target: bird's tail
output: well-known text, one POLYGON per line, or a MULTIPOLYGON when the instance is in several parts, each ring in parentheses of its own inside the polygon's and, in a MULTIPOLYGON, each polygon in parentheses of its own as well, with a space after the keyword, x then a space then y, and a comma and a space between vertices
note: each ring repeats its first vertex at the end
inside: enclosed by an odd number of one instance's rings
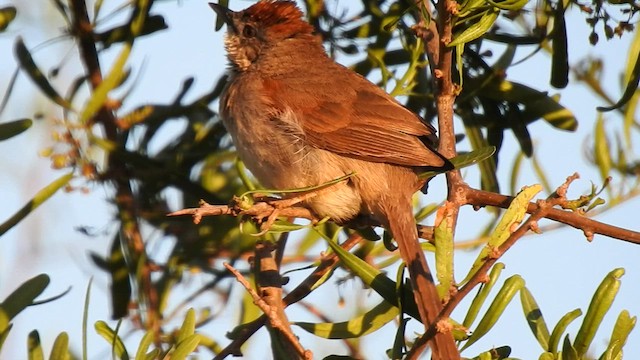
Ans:
MULTIPOLYGON (((442 308, 442 304, 438 295, 434 280, 419 242, 415 221, 410 204, 411 198, 397 201, 390 201, 383 210, 387 221, 386 228, 390 230, 396 241, 402 258, 408 269, 415 299, 421 319, 427 330, 434 323, 442 308)), ((436 332, 430 344, 434 359, 459 359, 460 356, 451 333, 436 332)))

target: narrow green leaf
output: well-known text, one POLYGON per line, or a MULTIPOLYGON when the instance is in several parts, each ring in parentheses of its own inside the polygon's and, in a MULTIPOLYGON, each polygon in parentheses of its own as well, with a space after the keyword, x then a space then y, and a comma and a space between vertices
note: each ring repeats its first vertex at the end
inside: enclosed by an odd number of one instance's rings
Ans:
POLYGON ((61 188, 67 185, 73 176, 73 171, 57 179, 39 191, 34 197, 34 198, 19 210, 10 218, 0 225, 0 237, 23 219, 34 210, 57 192, 61 188))
POLYGON ((604 279, 599 286, 594 295, 588 309, 582 324, 577 334, 574 343, 574 347, 580 357, 586 354, 597 331, 605 315, 611 307, 612 303, 616 296, 620 286, 620 278, 624 273, 624 269, 618 268, 610 272, 604 279))
POLYGON ((569 312, 562 317, 556 325, 553 330, 549 339, 549 346, 547 350, 548 352, 555 353, 558 351, 559 342, 570 323, 582 315, 582 311, 580 309, 576 309, 570 312, 569 312))
POLYGON ((0 123, 0 141, 8 139, 17 135, 25 131, 32 126, 33 122, 31 119, 23 119, 4 123, 0 123))
POLYGON ((346 268, 350 270, 361 279, 364 283, 373 288, 386 300, 393 305, 397 305, 396 289, 396 283, 387 277, 379 270, 353 254, 341 248, 338 243, 327 239, 327 243, 340 259, 346 268))
POLYGON ((176 348, 171 354, 171 360, 184 360, 191 354, 192 354, 199 344, 200 340, 200 335, 196 334, 191 334, 193 335, 188 336, 182 341, 178 344, 176 348))
POLYGON ((17 13, 17 9, 13 6, 10 6, 6 7, 0 8, 0 32, 3 32, 15 18, 17 13))
MULTIPOLYGON (((457 156, 452 159, 449 159, 456 169, 460 169, 466 167, 479 163, 491 157, 495 152, 496 148, 492 146, 486 146, 479 149, 463 154, 457 156)), ((427 171, 419 174, 419 178, 423 179, 435 176, 442 172, 434 171, 427 171)))
POLYGON ((91 277, 87 285, 87 288, 85 294, 85 298, 83 310, 82 331, 82 360, 88 360, 87 340, 88 324, 88 316, 90 300, 91 288, 93 277, 91 277))
POLYGON ((622 310, 617 319, 605 353, 612 359, 622 358, 622 350, 627 340, 630 333, 635 326, 637 319, 634 315, 632 318, 627 310, 622 310))
POLYGON ((527 4, 528 0, 507 0, 499 1, 495 2, 491 0, 487 0, 488 3, 495 7, 499 9, 511 11, 515 11, 520 10, 523 6, 527 4))
POLYGON ((148 330, 145 334, 141 340, 139 345, 135 356, 135 360, 145 360, 149 357, 147 357, 147 353, 149 348, 153 342, 154 338, 154 334, 152 330, 148 330))
POLYGON ((27 307, 31 305, 34 301, 45 289, 49 285, 50 279, 48 275, 44 274, 40 274, 24 282, 3 301, 0 306, 7 318, 9 320, 13 318, 27 307))
POLYGON ((593 156, 600 172, 601 178, 604 179, 608 178, 612 165, 612 160, 609 146, 609 142, 604 125, 604 117, 600 114, 596 120, 594 140, 593 156))
MULTIPOLYGON (((219 16, 216 16, 215 31, 219 31, 225 23, 224 19, 219 16)), ((218 0, 217 2, 218 4, 227 8, 228 8, 228 0, 218 0)))
POLYGON ((543 349, 543 350, 547 350, 549 346, 549 342, 550 334, 548 328, 541 311, 531 292, 525 287, 523 287, 520 292, 520 296, 521 302, 526 319, 529 326, 537 340, 543 349))
POLYGON ((564 360, 579 360, 581 359, 573 345, 572 346, 568 333, 565 337, 563 342, 562 355, 561 359, 564 360))
POLYGON ((44 360, 44 354, 41 343, 39 334, 35 329, 29 333, 28 338, 28 360, 44 360))
POLYGON ((495 324, 504 311, 506 307, 511 301, 517 292, 525 286, 524 280, 518 275, 514 275, 506 280, 502 288, 501 288, 478 325, 462 348, 461 351, 467 348, 489 332, 489 331, 495 324))
POLYGON ((361 315, 344 322, 328 323, 319 323, 297 322, 292 323, 308 332, 320 337, 330 339, 344 339, 357 338, 372 333, 393 320, 399 315, 399 309, 386 301, 383 301, 370 310, 361 315))
POLYGON ((436 252, 435 251, 436 273, 438 281, 437 288, 440 298, 446 303, 449 299, 449 295, 451 290, 454 285, 454 270, 453 266, 454 258, 453 259, 454 251, 453 229, 450 223, 451 217, 446 212, 448 211, 445 206, 443 215, 440 222, 436 227, 434 233, 436 252))
POLYGON ((56 90, 54 89, 45 76, 35 63, 29 51, 26 47, 21 37, 18 37, 15 45, 15 53, 22 69, 25 70, 31 79, 49 99, 53 101, 57 104, 67 109, 71 110, 72 106, 67 100, 60 96, 56 90))
POLYGON ((609 106, 597 107, 597 110, 602 112, 609 111, 623 107, 631 98, 635 93, 637 89, 640 82, 640 53, 637 53, 635 63, 630 73, 631 75, 627 84, 624 92, 619 100, 613 105, 609 106))
POLYGON ((49 360, 70 360, 69 351, 69 338, 67 332, 61 332, 56 338, 53 345, 50 355, 49 360))
POLYGON ((479 21, 476 22, 464 30, 459 35, 455 36, 453 40, 446 46, 451 47, 470 42, 480 37, 488 31, 491 27, 497 18, 500 12, 499 10, 494 8, 490 8, 483 13, 479 21))
POLYGON ((123 46, 121 51, 111 68, 108 74, 93 92, 90 98, 81 112, 79 118, 79 123, 85 123, 97 113, 101 109, 108 97, 109 92, 118 86, 125 75, 124 67, 131 51, 132 45, 126 42, 123 46))
POLYGON ((177 341, 178 343, 182 341, 195 333, 195 323, 196 325, 195 310, 191 307, 187 312, 185 318, 181 327, 177 335, 177 341))
POLYGON ((529 203, 536 194, 541 191, 541 186, 537 184, 528 187, 524 187, 511 203, 494 230, 487 244, 480 252, 470 270, 463 283, 466 283, 478 270, 486 260, 486 258, 506 241, 519 223, 523 220, 529 203))
MULTIPOLYGON (((367 285, 377 292, 381 297, 394 306, 399 306, 396 288, 396 282, 390 279, 378 269, 369 264, 355 255, 343 249, 334 241, 326 239, 328 244, 340 259, 345 267, 349 269, 367 285)), ((420 319, 412 292, 408 288, 403 287, 406 294, 405 301, 403 304, 403 311, 418 320, 420 319)))
POLYGON ((94 325, 96 332, 106 340, 112 347, 113 354, 122 360, 128 360, 129 357, 123 342, 121 338, 117 335, 116 331, 111 329, 106 322, 102 321, 97 321, 94 325))
POLYGON ((489 279, 486 283, 482 284, 476 296, 475 296, 463 321, 463 326, 466 328, 470 328, 475 320, 489 293, 497 281, 502 271, 506 266, 502 263, 496 263, 492 268, 489 275, 489 279))

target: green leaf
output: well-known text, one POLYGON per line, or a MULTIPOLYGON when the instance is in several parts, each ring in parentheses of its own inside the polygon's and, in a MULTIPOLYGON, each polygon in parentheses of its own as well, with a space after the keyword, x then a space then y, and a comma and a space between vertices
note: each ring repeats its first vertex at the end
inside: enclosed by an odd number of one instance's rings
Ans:
MULTIPOLYGON (((491 157, 495 152, 496 148, 492 146, 487 146, 467 153, 461 154, 449 160, 454 165, 456 169, 460 169, 466 167, 476 164, 491 157)), ((441 173, 437 171, 429 171, 418 174, 420 179, 424 179, 435 176, 441 173)))
POLYGON ((607 348, 602 357, 604 357, 606 353, 610 359, 622 359, 622 349, 626 343, 628 336, 635 326, 637 319, 634 315, 632 318, 627 310, 622 310, 617 319, 607 348))
POLYGON ((441 221, 436 227, 434 233, 436 252, 435 250, 436 273, 438 281, 437 287, 438 293, 443 302, 448 302, 450 292, 454 285, 454 270, 453 266, 454 258, 454 245, 452 224, 450 223, 451 217, 447 212, 447 208, 444 206, 444 213, 441 217, 441 221))
POLYGON ((501 246, 510 236, 512 232, 516 230, 516 226, 523 220, 530 201, 537 193, 541 191, 541 186, 537 184, 523 188, 520 192, 513 200, 495 228, 487 244, 480 252, 470 270, 463 283, 467 283, 478 270, 495 249, 501 246))
POLYGON ((154 334, 152 330, 148 330, 145 334, 141 340, 137 351, 135 356, 135 360, 145 360, 148 358, 147 353, 149 348, 153 342, 154 338, 154 334))
POLYGON ((87 285, 87 288, 85 294, 85 298, 83 310, 82 329, 82 359, 87 360, 88 358, 87 342, 88 322, 88 316, 90 300, 91 288, 93 277, 91 277, 87 285))
POLYGON ((609 106, 597 107, 597 110, 602 112, 609 111, 623 107, 632 97, 635 93, 637 89, 640 82, 640 52, 636 56, 636 60, 632 70, 631 69, 629 80, 622 96, 614 105, 609 106))
POLYGON ((61 332, 56 338, 53 345, 50 355, 49 360, 71 360, 69 353, 69 338, 67 332, 61 332))
POLYGON ((29 333, 28 338, 28 360, 44 360, 44 355, 40 339, 39 334, 35 329, 29 333))
POLYGON ((465 344, 461 349, 461 351, 469 347, 487 333, 495 324, 504 311, 507 306, 518 291, 524 287, 525 283, 523 279, 518 275, 514 275, 506 280, 502 288, 501 288, 476 328, 465 344))
POLYGON ((582 311, 580 309, 576 309, 570 312, 569 312, 562 317, 556 325, 553 330, 549 339, 549 346, 547 351, 553 353, 557 353, 559 344, 561 338, 569 324, 582 315, 582 311))
POLYGON ((200 336, 197 334, 193 334, 188 336, 183 340, 179 342, 175 350, 171 354, 171 360, 183 360, 187 358, 191 354, 192 354, 199 344, 200 340, 200 336))
POLYGON ((73 171, 57 179, 39 191, 34 197, 34 198, 19 210, 10 218, 0 225, 0 237, 23 219, 34 210, 57 192, 61 188, 67 185, 73 176, 73 171))
POLYGON ((372 333, 393 320, 399 315, 399 309, 386 301, 383 301, 370 310, 361 315, 344 322, 328 323, 293 322, 293 324, 298 326, 308 332, 320 337, 330 339, 342 339, 357 338, 372 333))
POLYGON ((8 320, 12 319, 19 313, 32 304, 36 298, 43 292, 50 282, 49 276, 45 274, 40 274, 26 281, 22 284, 5 299, 0 305, 0 309, 2 309, 8 320))
POLYGON ((0 8, 0 32, 3 32, 15 18, 17 13, 17 9, 13 6, 10 6, 6 7, 0 8))
POLYGON ((488 3, 495 7, 499 9, 511 11, 515 11, 520 10, 523 6, 527 4, 528 0, 507 0, 499 1, 495 2, 491 0, 487 0, 488 3))
POLYGON ((596 165, 597 165, 602 179, 608 178, 612 165, 612 160, 609 145, 609 141, 606 135, 606 131, 604 125, 604 117, 599 113, 595 127, 593 155, 596 165))
POLYGON ((564 339, 562 351, 562 355, 561 359, 564 360, 579 360, 581 359, 578 353, 573 345, 572 345, 568 334, 567 334, 564 339))
MULTIPOLYGON (((221 17, 216 15, 215 31, 219 31, 225 23, 225 22, 224 18, 221 17)), ((227 8, 228 8, 228 0, 218 0, 217 2, 218 4, 227 8)))
POLYGON ((122 47, 122 49, 111 68, 108 74, 93 92, 90 98, 84 108, 81 112, 79 118, 79 123, 85 123, 97 113, 101 109, 108 97, 109 92, 118 86, 126 74, 124 67, 131 51, 132 45, 131 43, 125 43, 122 47))
POLYGON ((50 100, 67 109, 71 109, 72 105, 65 99, 61 97, 58 93, 52 86, 42 72, 35 63, 29 51, 26 47, 21 37, 18 37, 15 45, 15 53, 22 69, 25 70, 31 79, 50 100))
POLYGON ((477 294, 472 301, 472 302, 463 321, 463 326, 469 329, 475 320, 489 293, 497 281, 502 271, 506 266, 502 263, 496 263, 492 268, 487 282, 482 284, 477 294))
MULTIPOLYGON (((351 271, 381 296, 381 297, 394 306, 398 306, 398 299, 396 289, 396 282, 390 279, 386 276, 378 269, 369 264, 355 255, 343 249, 335 242, 327 239, 327 243, 340 259, 345 267, 351 271)), ((410 315, 416 319, 420 319, 412 293, 405 288, 407 295, 403 304, 403 311, 410 315)))
POLYGON ((453 40, 446 46, 451 47, 470 42, 480 37, 486 33, 491 27, 497 18, 500 12, 499 10, 494 8, 490 8, 484 12, 481 16, 480 20, 474 23, 470 26, 462 31, 460 34, 455 36, 453 40))
POLYGON ((4 123, 0 123, 0 141, 8 139, 17 135, 25 131, 32 126, 33 122, 31 119, 23 119, 4 123))
POLYGON ((195 310, 191 307, 187 312, 185 318, 181 327, 177 335, 177 341, 178 343, 189 337, 195 333, 195 323, 196 325, 195 310))
POLYGON ((106 322, 102 321, 97 321, 94 325, 96 332, 106 340, 112 347, 112 351, 115 356, 122 360, 128 360, 129 357, 123 342, 121 338, 117 335, 116 331, 111 329, 106 322))
POLYGON ((529 326, 537 340, 543 349, 543 350, 547 350, 549 346, 549 342, 550 334, 548 328, 541 311, 531 292, 525 287, 523 287, 520 292, 520 296, 521 302, 526 319, 529 326))
POLYGON ((612 303, 616 296, 620 286, 620 278, 624 273, 624 269, 618 268, 610 272, 604 279, 599 286, 594 295, 588 309, 582 324, 577 334, 574 342, 574 346, 579 356, 585 355, 605 315, 611 307, 612 303))

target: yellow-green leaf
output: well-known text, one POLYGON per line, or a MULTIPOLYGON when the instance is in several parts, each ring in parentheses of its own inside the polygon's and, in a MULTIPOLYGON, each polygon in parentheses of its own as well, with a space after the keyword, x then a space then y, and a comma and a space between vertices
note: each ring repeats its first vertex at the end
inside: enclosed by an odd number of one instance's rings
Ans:
POLYGON ((520 192, 513 200, 495 228, 486 246, 481 250, 463 283, 466 283, 478 270, 486 260, 486 258, 507 240, 518 224, 522 222, 526 213, 527 208, 531 199, 543 188, 538 184, 523 188, 520 192))
POLYGON ((541 311, 531 292, 524 286, 520 291, 520 299, 527 322, 530 328, 543 350, 547 350, 549 346, 550 333, 541 311))
POLYGON ((594 295, 588 309, 582 324, 577 334, 573 345, 579 356, 582 356, 586 354, 598 328, 616 296, 620 286, 620 278, 624 273, 624 268, 617 268, 610 272, 604 279, 599 286, 594 295))
POLYGON ((4 31, 15 18, 17 13, 16 8, 13 6, 10 6, 6 7, 0 8, 0 32, 4 31))
POLYGON ((514 275, 506 280, 502 288, 501 288, 478 325, 461 350, 463 350, 467 348, 489 332, 489 331, 495 324, 504 311, 506 307, 511 301, 517 292, 525 286, 524 280, 518 275, 514 275))
POLYGON ((4 234, 53 195, 61 188, 67 185, 73 176, 73 172, 72 172, 62 176, 40 190, 31 200, 11 217, 0 225, 0 236, 4 234))
POLYGON ((69 351, 69 338, 67 332, 61 332, 56 338, 52 347, 49 359, 52 360, 70 360, 69 351))
POLYGON ((319 323, 297 322, 292 323, 308 332, 320 337, 330 339, 341 339, 358 338, 373 332, 377 330, 397 317, 399 313, 399 309, 386 301, 383 301, 370 310, 359 316, 344 322, 330 323, 319 323))
POLYGON ((39 334, 35 329, 29 333, 28 338, 28 360, 44 360, 44 355, 40 339, 39 334))

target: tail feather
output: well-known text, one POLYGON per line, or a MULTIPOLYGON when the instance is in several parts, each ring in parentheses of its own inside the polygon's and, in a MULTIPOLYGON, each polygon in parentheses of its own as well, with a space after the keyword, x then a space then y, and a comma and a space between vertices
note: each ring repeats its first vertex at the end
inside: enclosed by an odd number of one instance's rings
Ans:
MULTIPOLYGON (((407 201, 390 201, 383 210, 387 223, 385 227, 390 230, 398 245, 401 256, 408 269, 415 299, 422 320, 426 330, 434 322, 442 309, 442 304, 438 295, 434 280, 419 242, 415 221, 410 205, 410 199, 403 199, 407 201)), ((459 359, 459 355, 451 334, 437 332, 430 344, 435 359, 459 359)))

